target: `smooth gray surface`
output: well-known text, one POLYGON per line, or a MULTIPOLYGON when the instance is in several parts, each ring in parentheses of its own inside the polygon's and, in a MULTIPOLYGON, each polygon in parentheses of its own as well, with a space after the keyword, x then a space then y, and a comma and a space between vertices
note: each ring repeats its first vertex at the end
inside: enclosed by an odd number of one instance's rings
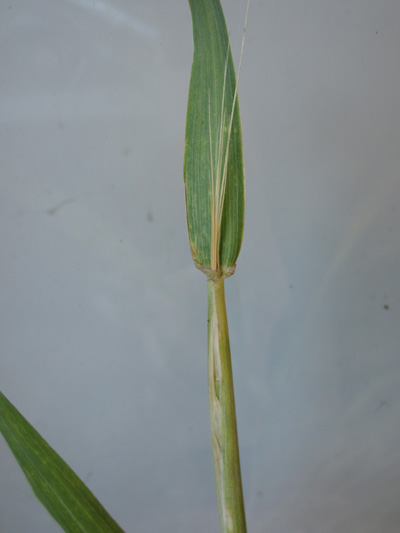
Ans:
MULTIPOLYGON (((0 118, 1 122, 0 165, 1 333, 0 388, 85 481, 127 532, 195 533, 219 531, 209 438, 206 372, 206 280, 193 266, 187 241, 182 170, 185 118, 192 49, 190 12, 186 1, 78 0, 12 0, 0 2, 0 118)), ((240 88, 247 184, 246 224, 243 247, 235 276, 226 282, 244 484, 249 533, 398 533, 400 529, 400 293, 399 286, 400 178, 400 3, 396 0, 270 2, 252 0, 240 88)), ((5 533, 53 533, 59 529, 34 497, 4 441, 0 440, 0 532, 5 533)), ((239 55, 245 5, 244 1, 223 1, 235 56, 239 55)))

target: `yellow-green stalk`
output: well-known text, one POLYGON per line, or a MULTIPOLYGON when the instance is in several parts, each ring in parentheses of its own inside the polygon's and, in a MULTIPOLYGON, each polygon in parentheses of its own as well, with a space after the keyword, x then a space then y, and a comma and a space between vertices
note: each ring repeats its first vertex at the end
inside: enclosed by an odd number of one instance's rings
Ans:
POLYGON ((208 364, 211 435, 221 529, 222 533, 246 533, 246 526, 242 489, 229 338, 225 302, 224 279, 234 273, 237 258, 241 247, 244 221, 244 176, 241 127, 236 78, 225 20, 219 0, 189 0, 193 25, 194 54, 189 93, 185 145, 184 172, 188 228, 191 251, 196 267, 204 272, 208 279, 208 364))
POLYGON ((224 288, 224 280, 208 280, 208 364, 210 417, 213 458, 220 519, 221 531, 225 533, 246 533, 246 524, 242 488, 234 394, 227 319, 226 312, 224 288))

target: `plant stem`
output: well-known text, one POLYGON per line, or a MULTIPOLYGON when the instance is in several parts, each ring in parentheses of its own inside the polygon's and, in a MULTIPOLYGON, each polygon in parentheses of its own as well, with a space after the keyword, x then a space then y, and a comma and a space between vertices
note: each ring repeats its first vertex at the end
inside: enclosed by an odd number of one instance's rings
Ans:
POLYGON ((237 430, 233 382, 228 328, 225 301, 224 279, 214 280, 208 279, 208 366, 211 433, 214 467, 219 509, 221 533, 246 533, 246 524, 242 488, 237 430))

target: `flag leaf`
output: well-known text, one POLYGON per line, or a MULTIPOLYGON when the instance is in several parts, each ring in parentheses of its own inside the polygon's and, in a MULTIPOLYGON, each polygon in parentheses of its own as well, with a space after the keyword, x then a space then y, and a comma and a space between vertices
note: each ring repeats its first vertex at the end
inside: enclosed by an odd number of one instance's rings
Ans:
POLYGON ((225 20, 219 0, 189 0, 192 17, 194 49, 188 103, 185 142, 184 173, 189 239, 193 258, 196 266, 202 270, 212 279, 223 278, 233 273, 241 245, 244 225, 244 177, 241 127, 236 78, 225 20))

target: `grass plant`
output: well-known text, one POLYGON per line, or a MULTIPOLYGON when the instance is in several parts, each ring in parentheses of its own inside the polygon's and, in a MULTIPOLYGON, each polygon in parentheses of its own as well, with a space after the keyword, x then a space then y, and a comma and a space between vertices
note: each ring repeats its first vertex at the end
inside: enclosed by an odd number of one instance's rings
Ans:
MULTIPOLYGON (((208 368, 211 435, 221 528, 222 533, 245 533, 246 527, 241 478, 232 373, 225 299, 224 279, 233 273, 242 242, 244 213, 244 177, 241 128, 237 84, 227 30, 222 9, 219 0, 189 0, 193 25, 194 52, 189 93, 185 142, 184 173, 190 246, 195 265, 207 275, 208 291, 208 368)), ((0 430, 22 469, 35 494, 60 526, 67 532, 121 532, 122 530, 91 492, 71 469, 6 398, 0 392, 0 430)))
MULTIPOLYGON (((241 126, 238 97, 238 89, 227 30, 222 9, 219 0, 189 0, 193 25, 194 52, 188 103, 184 168, 189 241, 195 266, 207 275, 208 291, 208 379, 211 437, 221 529, 222 533, 245 533, 246 526, 241 477, 231 359, 225 300, 224 279, 234 273, 237 258, 241 247, 244 223, 244 175, 241 126)), ((244 35, 238 73, 239 79, 244 39, 244 35)), ((244 29, 247 23, 248 4, 244 29)))

